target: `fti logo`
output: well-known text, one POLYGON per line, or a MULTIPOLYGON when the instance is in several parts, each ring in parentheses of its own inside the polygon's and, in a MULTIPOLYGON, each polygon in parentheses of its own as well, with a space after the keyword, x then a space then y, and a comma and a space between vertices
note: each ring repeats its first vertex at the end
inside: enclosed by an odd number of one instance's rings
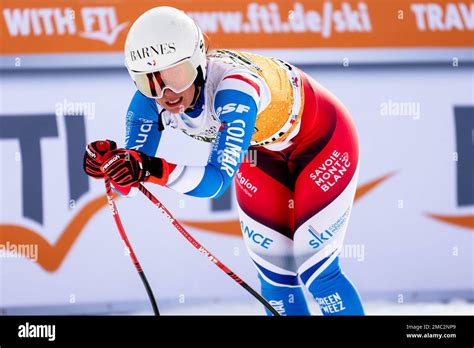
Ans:
MULTIPOLYGON (((17 141, 19 145, 18 159, 21 163, 21 223, 7 223, 3 217, 0 226, 0 245, 6 245, 17 248, 23 256, 32 259, 30 255, 23 253, 19 247, 23 245, 34 245, 38 249, 36 262, 45 271, 54 272, 60 267, 86 225, 97 212, 107 205, 106 195, 102 195, 85 202, 83 198, 90 190, 89 181, 82 168, 82 159, 86 143, 86 133, 84 116, 79 115, 59 117, 53 113, 42 115, 0 115, 0 141, 9 140, 17 141), (41 143, 43 139, 56 141, 66 148, 66 163, 58 160, 56 170, 63 171, 67 179, 67 187, 58 186, 57 189, 68 192, 69 206, 71 216, 60 232, 58 238, 51 243, 46 236, 44 202, 50 201, 51 196, 45 189, 43 183, 43 174, 51 163, 44 158, 52 155, 41 150, 41 143), (64 126, 65 133, 59 131, 64 126)), ((7 165, 7 161, 16 158, 15 153, 10 156, 5 152, 2 156, 2 166, 7 165)), ((52 203, 57 207, 60 202, 52 203)))
POLYGON ((116 8, 111 6, 92 6, 79 8, 69 7, 17 8, 5 8, 3 11, 3 19, 6 25, 9 36, 14 37, 25 38, 42 36, 49 37, 77 36, 87 39, 100 41, 110 46, 116 42, 119 34, 129 25, 128 22, 118 23, 116 8))
POLYGON ((441 222, 472 230, 474 230, 474 216, 473 212, 474 202, 474 112, 474 106, 455 106, 454 110, 455 136, 456 150, 453 154, 453 161, 455 165, 456 173, 456 182, 454 183, 456 190, 456 206, 460 211, 465 210, 465 214, 460 213, 456 215, 451 214, 429 213, 425 213, 429 217, 435 219, 441 222))

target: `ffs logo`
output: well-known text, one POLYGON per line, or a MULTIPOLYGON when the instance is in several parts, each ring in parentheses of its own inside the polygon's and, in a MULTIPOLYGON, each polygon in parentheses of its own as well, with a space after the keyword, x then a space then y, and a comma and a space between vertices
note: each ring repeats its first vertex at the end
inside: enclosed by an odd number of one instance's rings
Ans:
POLYGON ((309 225, 308 230, 310 233, 314 238, 309 241, 309 245, 313 247, 313 249, 316 249, 330 239, 333 235, 332 233, 327 230, 322 231, 324 232, 318 233, 317 230, 311 225, 309 225))

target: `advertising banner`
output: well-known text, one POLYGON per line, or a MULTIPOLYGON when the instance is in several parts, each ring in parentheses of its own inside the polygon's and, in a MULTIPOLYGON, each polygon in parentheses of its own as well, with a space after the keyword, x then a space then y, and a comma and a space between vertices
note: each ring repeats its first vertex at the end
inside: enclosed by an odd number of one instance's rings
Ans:
POLYGON ((474 5, 473 1, 423 0, 394 0, 275 1, 249 1, 218 2, 209 0, 195 1, 173 1, 160 2, 145 0, 132 1, 44 1, 4 0, 1 6, 0 24, 2 39, 1 51, 3 67, 13 67, 26 62, 17 59, 33 54, 35 59, 31 65, 47 65, 42 55, 65 54, 56 65, 63 66, 96 64, 117 66, 124 64, 121 55, 126 35, 131 25, 138 16, 150 8, 161 5, 168 5, 182 9, 194 19, 208 36, 212 47, 235 49, 255 49, 273 52, 285 52, 286 60, 310 63, 325 62, 340 62, 340 56, 333 53, 343 51, 349 59, 353 54, 356 61, 394 60, 446 59, 456 57, 472 61, 472 54, 465 50, 474 47, 473 35, 474 27, 474 5), (71 55, 93 55, 92 62, 81 59, 71 62, 71 55), (439 49, 451 49, 451 56, 441 53, 439 49), (389 55, 386 50, 398 50, 389 55), (370 52, 376 56, 371 58, 370 52))

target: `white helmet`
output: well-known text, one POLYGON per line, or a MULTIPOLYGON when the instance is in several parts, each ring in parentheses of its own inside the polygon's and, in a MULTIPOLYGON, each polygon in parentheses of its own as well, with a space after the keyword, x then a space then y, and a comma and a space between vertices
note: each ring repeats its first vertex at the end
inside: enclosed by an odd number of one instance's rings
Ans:
POLYGON ((138 89, 145 95, 152 98, 162 97, 165 88, 171 88, 174 92, 179 93, 190 87, 195 81, 199 74, 202 82, 206 76, 206 51, 204 38, 200 29, 194 21, 182 11, 172 7, 162 6, 149 10, 141 15, 133 24, 128 33, 125 44, 125 64, 138 89))

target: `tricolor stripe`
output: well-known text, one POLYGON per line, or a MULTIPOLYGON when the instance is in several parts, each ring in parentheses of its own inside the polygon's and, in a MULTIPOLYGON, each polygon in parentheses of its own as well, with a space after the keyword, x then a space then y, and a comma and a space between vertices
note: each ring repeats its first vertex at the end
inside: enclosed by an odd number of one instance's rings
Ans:
POLYGON ((259 85, 255 82, 245 77, 245 76, 234 74, 235 75, 230 75, 225 77, 224 80, 232 78, 235 79, 246 82, 256 90, 258 96, 260 97, 260 89, 259 85))
POLYGON ((320 237, 320 234, 315 230, 313 226, 309 225, 309 227, 308 228, 311 234, 316 237, 320 237))

